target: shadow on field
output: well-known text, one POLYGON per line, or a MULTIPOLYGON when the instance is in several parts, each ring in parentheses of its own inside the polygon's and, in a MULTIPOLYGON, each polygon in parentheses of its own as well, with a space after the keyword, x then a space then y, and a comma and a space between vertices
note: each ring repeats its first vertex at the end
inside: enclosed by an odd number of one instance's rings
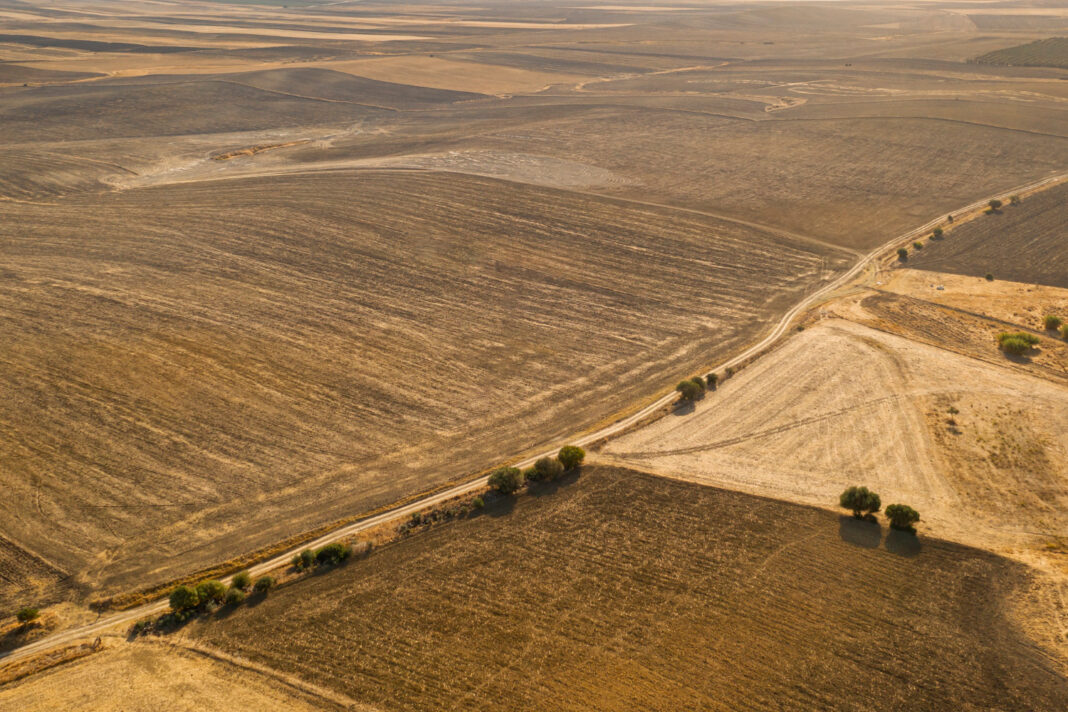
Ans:
POLYGON ((881 528, 877 522, 866 520, 859 520, 847 515, 840 515, 839 520, 839 535, 842 540, 854 545, 869 548, 877 548, 881 540, 881 528))
POLYGON ((672 415, 679 416, 689 415, 695 411, 695 401, 679 401, 671 411, 672 415))
POLYGON ((485 506, 481 511, 481 516, 499 517, 509 515, 516 506, 517 497, 513 495, 508 495, 504 496, 496 496, 494 499, 487 501, 485 506))
POLYGON ((531 483, 528 487, 528 492, 531 496, 540 497, 554 494, 561 489, 574 483, 580 478, 582 468, 579 467, 562 475, 555 480, 546 482, 539 482, 531 483))
POLYGON ((922 548, 922 544, 916 535, 910 532, 890 529, 887 535, 885 543, 885 547, 887 551, 901 556, 910 557, 918 555, 922 548))

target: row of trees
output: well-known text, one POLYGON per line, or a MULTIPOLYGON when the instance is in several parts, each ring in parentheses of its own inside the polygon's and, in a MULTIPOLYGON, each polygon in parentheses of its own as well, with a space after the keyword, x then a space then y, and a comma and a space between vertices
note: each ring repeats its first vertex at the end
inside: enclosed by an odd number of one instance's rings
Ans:
POLYGON ((561 448, 555 458, 545 457, 539 458, 532 467, 522 470, 516 467, 506 466, 497 469, 488 477, 488 483, 492 490, 502 495, 511 495, 520 489, 525 482, 535 482, 552 481, 580 466, 584 460, 586 453, 582 448, 574 445, 568 445, 561 448))
MULTIPOLYGON (((874 518, 875 514, 881 510, 881 497, 864 486, 851 486, 840 495, 839 502, 840 506, 851 511, 856 519, 874 518)), ((915 532, 914 525, 920 521, 920 515, 916 510, 906 504, 892 504, 887 506, 884 512, 889 521, 892 528, 904 531, 915 532)))

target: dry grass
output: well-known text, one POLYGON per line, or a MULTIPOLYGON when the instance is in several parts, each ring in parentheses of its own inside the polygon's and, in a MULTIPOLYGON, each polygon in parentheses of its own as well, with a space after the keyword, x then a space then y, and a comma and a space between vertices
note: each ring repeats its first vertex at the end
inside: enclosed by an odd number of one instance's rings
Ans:
POLYGON ((0 383, 7 394, 0 417, 9 445, 0 455, 6 485, 9 536, 107 592, 159 583, 479 469, 503 455, 543 446, 669 386, 689 369, 743 343, 750 333, 847 262, 842 254, 711 218, 490 180, 435 173, 349 172, 161 187, 66 201, 56 206, 16 205, 4 227, 1 302, 8 339, 0 349, 0 383))
POLYGON ((1029 583, 1024 567, 992 555, 927 538, 916 542, 822 511, 620 470, 597 468, 565 481, 554 491, 519 498, 514 508, 443 526, 383 550, 364 561, 294 585, 258 605, 194 629, 195 638, 373 705, 397 709, 734 709, 741 698, 753 709, 780 709, 783 700, 843 710, 920 709, 1061 709, 1068 701, 1068 687, 1005 618, 1007 597, 1029 583))

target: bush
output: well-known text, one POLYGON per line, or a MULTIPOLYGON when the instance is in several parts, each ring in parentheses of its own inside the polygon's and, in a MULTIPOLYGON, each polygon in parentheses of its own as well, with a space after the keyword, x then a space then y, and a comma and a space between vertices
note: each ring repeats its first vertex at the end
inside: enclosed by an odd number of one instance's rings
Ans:
POLYGON ((242 604, 246 598, 245 592, 239 588, 232 587, 227 590, 224 600, 225 605, 232 607, 236 607, 242 604))
POLYGON ((253 590, 256 594, 265 595, 275 586, 275 580, 269 576, 260 576, 255 582, 253 586, 253 590))
POLYGON ((985 279, 988 281, 992 281, 994 280, 994 276, 992 274, 988 273, 985 275, 985 279))
POLYGON ((36 620, 39 616, 39 609, 32 607, 23 607, 16 613, 16 617, 19 623, 27 623, 36 620))
POLYGON ((231 586, 240 590, 247 590, 251 587, 252 581, 250 573, 247 571, 243 571, 234 575, 231 586))
POLYGON ((192 587, 183 585, 175 588, 171 593, 169 597, 169 604, 171 609, 178 612, 196 608, 201 602, 197 590, 192 587))
POLYGON ((1060 330, 1060 335, 1062 339, 1068 340, 1068 325, 1063 325, 1060 330))
POLYGON ((501 495, 509 495, 518 490, 522 483, 520 469, 513 467, 501 467, 496 470, 489 476, 488 485, 501 495))
POLYGON ((292 564, 297 570, 304 570, 314 566, 316 559, 315 552, 310 549, 306 549, 293 557, 292 564))
POLYGON ((693 401, 700 397, 703 391, 693 380, 684 380, 677 385, 675 390, 679 392, 681 401, 693 401))
POLYGON ((557 458, 565 470, 570 471, 581 465, 585 457, 585 451, 580 447, 572 445, 568 445, 561 448, 557 456, 557 458))
MULTIPOLYGON (((718 386, 719 377, 717 373, 713 372, 705 375, 705 379, 708 389, 714 389, 718 386)), ((799 326, 799 330, 803 330, 803 327, 799 326)))
POLYGON ((991 199, 988 203, 991 212, 995 212, 999 210, 1003 204, 1001 200, 995 199, 991 199))
POLYGON ((215 580, 207 580, 197 584, 196 591, 199 597, 199 603, 204 604, 209 602, 220 603, 223 601, 226 591, 226 586, 219 581, 215 580))
POLYGON ((897 251, 898 259, 903 262, 908 260, 908 250, 905 248, 899 248, 897 251))
POLYGON ((1003 332, 998 335, 997 339, 999 348, 1006 353, 1017 355, 1023 354, 1027 352, 1034 346, 1040 342, 1040 339, 1035 335, 1024 332, 1011 333, 1003 332))
POLYGON ((921 241, 917 241, 913 243, 913 247, 917 250, 922 250, 924 247, 924 243, 920 242, 921 241))
POLYGON ((1013 194, 1009 199, 1010 205, 1018 205, 1021 203, 1021 199, 1019 195, 1013 194))
POLYGON ((913 525, 920 520, 920 516, 918 512, 907 505, 901 504, 891 504, 886 507, 885 514, 889 520, 892 528, 905 531, 915 531, 913 525))
POLYGON ((951 214, 946 216, 948 217, 946 218, 948 223, 953 223, 954 221, 954 216, 951 214))
POLYGON ((881 504, 880 497, 875 493, 862 486, 850 486, 840 496, 839 503, 841 507, 852 510, 854 518, 861 519, 880 510, 881 504))
POLYGON ((1056 331, 1063 325, 1063 321, 1060 317, 1053 315, 1046 315, 1044 318, 1044 325, 1046 330, 1052 331, 1056 331))
POLYGON ((564 473, 564 467, 559 460, 546 457, 538 459, 534 465, 535 476, 536 481, 549 481, 554 480, 564 473))
POLYGON ((472 506, 476 509, 480 509, 484 508, 485 504, 484 499, 480 496, 476 496, 472 501, 472 506))
POLYGON ((315 560, 319 565, 330 566, 336 565, 347 559, 351 556, 351 546, 341 542, 335 542, 322 546, 315 554, 315 560))
POLYGON ((939 227, 935 227, 932 232, 932 239, 941 239, 944 233, 943 228, 939 227))

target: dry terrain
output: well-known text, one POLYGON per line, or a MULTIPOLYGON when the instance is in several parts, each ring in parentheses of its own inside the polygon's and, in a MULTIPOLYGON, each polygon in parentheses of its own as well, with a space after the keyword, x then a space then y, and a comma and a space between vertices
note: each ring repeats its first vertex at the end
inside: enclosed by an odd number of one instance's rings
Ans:
MULTIPOLYGON (((942 2, 682 5, 260 3, 0 0, 0 487, 0 612, 63 600, 80 603, 172 579, 458 479, 608 422, 759 338, 792 304, 844 271, 863 252, 963 204, 1068 170, 1068 88, 1063 69, 968 63, 975 56, 1043 39, 1068 15, 1062 9, 942 2)), ((629 462, 822 505, 849 474, 913 498, 935 531, 952 536, 974 517, 977 543, 1033 547, 1064 521, 1064 347, 1051 345, 1008 364, 989 339, 1016 312, 1061 302, 1001 304, 997 315, 933 301, 920 289, 873 285, 836 311, 855 320, 816 327, 726 385, 688 418, 670 418, 611 447, 645 453, 744 438, 701 455, 630 458, 629 462), (962 435, 946 434, 945 410, 956 402, 962 435), (973 485, 997 506, 959 496, 973 485), (698 463, 725 456, 726 473, 698 463)), ((1063 188, 954 229, 908 262, 911 266, 1063 286, 1063 188)), ((1010 662, 964 625, 944 629, 919 657, 943 658, 942 649, 986 651, 931 672, 939 681, 991 660, 993 681, 1010 662)), ((965 566, 983 581, 1017 581, 1012 565, 951 547, 932 567, 965 566)), ((981 707, 993 690, 947 681, 940 693, 981 707)), ((682 659, 687 630, 659 630, 666 660, 682 659)), ((598 678, 591 666, 569 694, 586 701, 598 678)), ((635 688, 635 704, 668 678, 664 668, 635 688)), ((885 636, 873 635, 862 655, 888 654, 885 636)), ((457 668, 469 704, 477 675, 457 668)), ((714 675, 682 695, 713 695, 714 675)), ((959 621, 997 607, 986 598, 959 621)), ((549 699, 531 687, 531 705, 549 699)))
POLYGON ((923 250, 910 254, 908 265, 913 268, 981 277, 990 274, 998 279, 1068 288, 1068 251, 1065 247, 1068 236, 1068 183, 1027 198, 1018 205, 1008 205, 997 212, 969 222, 946 232, 943 239, 927 241, 923 250))
POLYGON ((1068 682, 1020 633, 1012 619, 1016 597, 1026 590, 1031 576, 1022 565, 953 543, 895 534, 824 511, 619 469, 587 468, 581 475, 470 520, 439 526, 339 570, 284 588, 259 605, 187 629, 186 635, 289 675, 326 687, 378 709, 712 710, 745 708, 871 710, 1017 709, 1060 710, 1068 703, 1068 682))
POLYGON ((1014 47, 989 52, 975 59, 976 63, 1014 66, 1044 66, 1064 68, 1068 68, 1068 37, 1055 37, 1044 40, 1040 40, 1014 47))
POLYGON ((207 703, 220 709, 289 710, 296 712, 350 709, 346 700, 308 685, 208 651, 146 642, 103 649, 24 679, 21 684, 0 686, 0 708, 30 712, 51 712, 57 710, 78 710, 84 712, 157 712, 165 699, 166 709, 184 712, 204 709, 207 703))

